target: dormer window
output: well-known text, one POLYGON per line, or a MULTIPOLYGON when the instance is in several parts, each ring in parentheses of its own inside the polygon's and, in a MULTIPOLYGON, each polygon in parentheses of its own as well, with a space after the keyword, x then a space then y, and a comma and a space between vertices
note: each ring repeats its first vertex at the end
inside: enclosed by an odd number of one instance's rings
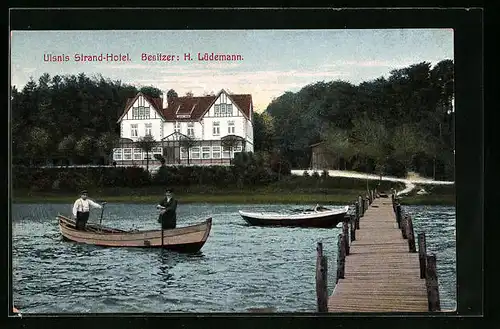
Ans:
POLYGON ((175 132, 179 132, 180 134, 181 128, 181 123, 179 122, 175 122, 174 131, 175 132))

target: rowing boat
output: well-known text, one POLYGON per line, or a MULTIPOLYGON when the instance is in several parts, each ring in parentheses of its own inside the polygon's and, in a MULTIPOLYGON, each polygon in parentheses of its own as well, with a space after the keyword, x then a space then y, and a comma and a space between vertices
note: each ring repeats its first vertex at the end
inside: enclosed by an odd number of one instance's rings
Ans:
POLYGON ((303 227, 317 227, 324 228, 335 227, 338 223, 342 222, 347 214, 349 207, 347 206, 341 209, 328 209, 323 207, 301 212, 288 213, 270 212, 248 212, 240 210, 239 213, 244 220, 251 225, 262 226, 280 226, 303 227))
POLYGON ((163 248, 180 252, 192 253, 200 250, 205 243, 210 233, 212 222, 212 218, 207 219, 201 223, 189 226, 170 229, 161 230, 129 231, 111 228, 96 224, 87 224, 84 231, 76 229, 74 220, 59 214, 57 217, 60 231, 64 239, 75 242, 99 246, 112 247, 130 247, 153 248, 163 248))

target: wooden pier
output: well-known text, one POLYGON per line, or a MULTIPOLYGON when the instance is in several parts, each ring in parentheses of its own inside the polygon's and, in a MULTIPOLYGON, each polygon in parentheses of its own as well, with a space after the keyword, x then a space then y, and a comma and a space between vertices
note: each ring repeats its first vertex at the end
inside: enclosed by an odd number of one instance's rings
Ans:
POLYGON ((416 240, 414 233, 412 219, 401 211, 401 207, 393 195, 378 198, 377 191, 371 191, 364 197, 360 196, 356 202, 356 213, 344 221, 342 232, 338 237, 338 250, 336 284, 332 295, 328 297, 327 288, 327 263, 323 251, 323 243, 318 243, 316 283, 318 312, 419 312, 440 311, 440 307, 436 267, 436 259, 434 255, 427 255, 424 233, 419 234, 416 240))

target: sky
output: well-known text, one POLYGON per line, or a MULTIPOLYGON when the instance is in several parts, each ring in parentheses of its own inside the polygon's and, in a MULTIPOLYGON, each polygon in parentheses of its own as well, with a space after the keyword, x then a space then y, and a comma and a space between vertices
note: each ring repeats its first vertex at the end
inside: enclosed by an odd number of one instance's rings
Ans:
POLYGON ((36 80, 44 73, 64 75, 84 73, 89 76, 100 74, 108 78, 137 86, 153 86, 164 91, 174 89, 181 96, 190 91, 196 96, 224 89, 236 94, 251 94, 255 111, 262 112, 271 101, 287 91, 297 92, 306 85, 320 81, 342 80, 355 84, 389 75, 391 70, 426 61, 434 65, 443 59, 453 59, 453 29, 382 29, 366 30, 339 29, 335 30, 186 30, 164 31, 11 31, 11 84, 21 90, 31 77, 36 80), (102 54, 128 54, 125 61, 76 61, 75 54, 96 55, 102 54), (241 61, 199 61, 197 53, 236 54, 243 56, 241 61), (142 53, 152 55, 159 53, 173 55, 173 61, 144 61, 142 53), (67 55, 70 60, 63 62, 45 61, 46 55, 67 55), (184 61, 184 53, 191 53, 191 60, 184 61))

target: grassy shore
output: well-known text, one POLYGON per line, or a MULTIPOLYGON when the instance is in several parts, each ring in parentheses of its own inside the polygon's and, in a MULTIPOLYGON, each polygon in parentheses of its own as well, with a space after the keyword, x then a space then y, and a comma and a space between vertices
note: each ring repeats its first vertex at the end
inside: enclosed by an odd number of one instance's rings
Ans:
MULTIPOLYGON (((225 190, 199 187, 188 190, 178 190, 175 194, 180 203, 249 204, 317 204, 343 205, 353 203, 358 195, 366 193, 366 190, 359 188, 345 189, 316 189, 312 188, 292 191, 276 190, 264 188, 250 190, 232 189, 225 190)), ((157 203, 163 197, 163 189, 159 187, 139 188, 89 189, 89 196, 93 199, 110 203, 157 203)), ((72 203, 78 196, 77 194, 61 192, 35 192, 27 190, 14 190, 13 195, 13 203, 72 203)), ((401 200, 401 204, 410 205, 455 205, 455 195, 448 193, 442 193, 419 196, 415 195, 404 196, 401 200)))

